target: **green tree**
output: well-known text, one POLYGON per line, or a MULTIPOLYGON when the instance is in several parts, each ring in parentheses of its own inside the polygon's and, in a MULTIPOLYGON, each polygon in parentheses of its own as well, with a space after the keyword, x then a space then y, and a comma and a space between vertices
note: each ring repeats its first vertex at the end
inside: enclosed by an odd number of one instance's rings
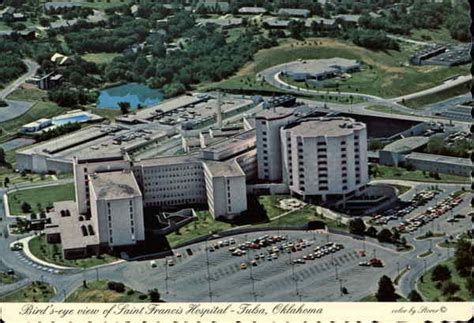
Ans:
POLYGON ((122 114, 128 114, 130 111, 130 103, 128 102, 118 102, 118 105, 120 109, 122 114))
POLYGON ((460 290, 460 286, 454 282, 448 281, 443 285, 442 291, 444 295, 453 295, 460 290))
POLYGON ((434 281, 445 281, 450 279, 451 277, 451 273, 448 267, 444 265, 437 265, 433 270, 431 278, 434 281))
POLYGON ((161 301, 161 296, 157 289, 153 289, 148 291, 148 294, 151 302, 157 302, 161 301))
POLYGON ((385 228, 384 228, 377 234, 377 238, 379 242, 392 242, 393 235, 391 231, 389 229, 385 228))
POLYGON ((359 217, 351 220, 350 219, 349 226, 350 233, 358 235, 364 235, 366 228, 366 226, 362 218, 359 217))
POLYGON ((375 296, 376 296, 377 301, 382 302, 392 302, 396 301, 397 297, 396 292, 395 294, 395 289, 391 280, 388 276, 385 275, 380 278, 378 285, 378 290, 375 296))
POLYGON ((413 290, 409 293, 408 298, 411 302, 423 302, 423 300, 421 296, 416 290, 413 290))
POLYGON ((457 270, 461 276, 466 277, 472 273, 472 269, 474 264, 473 256, 472 258, 473 252, 473 248, 468 240, 464 239, 459 239, 456 246, 455 257, 455 266, 457 270))
POLYGON ((21 206, 20 206, 23 213, 29 213, 32 209, 30 204, 25 201, 21 203, 21 206))

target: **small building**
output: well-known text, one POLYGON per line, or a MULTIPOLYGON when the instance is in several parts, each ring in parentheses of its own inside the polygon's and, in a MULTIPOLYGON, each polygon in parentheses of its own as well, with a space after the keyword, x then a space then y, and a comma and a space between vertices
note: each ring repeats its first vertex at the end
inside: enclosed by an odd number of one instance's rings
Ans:
POLYGON ((230 6, 229 2, 213 0, 201 0, 197 3, 196 7, 198 11, 199 10, 203 8, 208 11, 211 12, 215 12, 226 13, 230 11, 230 6))
POLYGON ((62 74, 58 74, 54 72, 52 72, 48 74, 40 77, 34 77, 27 81, 30 83, 32 83, 38 87, 39 89, 46 90, 54 88, 58 86, 62 83, 63 79, 63 75, 62 74))
POLYGON ((242 7, 238 9, 238 13, 241 14, 258 15, 267 13, 267 11, 265 8, 259 7, 242 7))
POLYGON ((311 11, 307 9, 300 9, 286 8, 282 8, 278 10, 277 15, 277 16, 284 17, 292 17, 307 18, 311 16, 311 11))
POLYGON ((462 176, 466 176, 466 179, 469 179, 473 170, 473 164, 469 158, 463 158, 430 154, 413 152, 405 156, 406 165, 410 165, 419 170, 431 172, 450 174, 455 175, 462 176))
POLYGON ((61 2, 46 2, 44 5, 45 10, 48 12, 48 11, 52 11, 61 10, 78 8, 82 6, 82 3, 80 2, 70 2, 62 1, 64 2, 59 1, 61 2))
POLYGON ((335 57, 330 59, 300 60, 284 64, 282 73, 290 77, 296 81, 305 81, 310 79, 314 79, 320 81, 334 77, 344 73, 350 73, 359 71, 362 65, 358 62, 359 61, 335 57))
POLYGON ((62 54, 56 53, 51 57, 51 61, 57 65, 62 66, 68 65, 72 63, 72 62, 71 58, 62 54))
POLYGON ((47 118, 43 118, 27 124, 26 124, 21 127, 20 132, 25 133, 34 133, 39 131, 52 125, 52 120, 47 118))

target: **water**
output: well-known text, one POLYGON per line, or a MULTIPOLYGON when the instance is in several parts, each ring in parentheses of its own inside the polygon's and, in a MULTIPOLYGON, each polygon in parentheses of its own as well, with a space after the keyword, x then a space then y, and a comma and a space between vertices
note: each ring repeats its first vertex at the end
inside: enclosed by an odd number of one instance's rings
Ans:
POLYGON ((160 103, 163 99, 163 94, 161 90, 156 89, 152 89, 143 84, 137 83, 129 83, 101 90, 97 102, 97 107, 102 108, 119 109, 118 102, 129 102, 132 109, 136 109, 139 104, 143 107, 148 107, 160 103))
POLYGON ((53 118, 52 121, 53 125, 63 125, 69 123, 77 123, 89 121, 91 118, 89 115, 85 114, 78 114, 73 116, 57 117, 53 118))

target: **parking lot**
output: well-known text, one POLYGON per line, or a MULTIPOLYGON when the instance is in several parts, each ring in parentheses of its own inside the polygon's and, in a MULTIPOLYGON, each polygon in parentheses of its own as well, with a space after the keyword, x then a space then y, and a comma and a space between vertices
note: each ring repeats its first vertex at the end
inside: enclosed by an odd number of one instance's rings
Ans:
POLYGON ((204 301, 208 300, 219 301, 292 301, 308 299, 313 300, 357 300, 366 295, 368 290, 376 289, 377 279, 372 279, 397 269, 394 263, 404 257, 392 250, 367 242, 365 244, 367 256, 363 257, 359 253, 363 247, 363 243, 348 236, 330 234, 320 231, 314 232, 287 231, 281 232, 256 233, 234 236, 235 244, 217 248, 213 247, 224 238, 217 238, 208 242, 192 246, 191 251, 194 255, 189 255, 185 248, 177 250, 174 257, 140 262, 126 268, 123 274, 135 277, 131 283, 134 288, 147 291, 151 286, 159 288, 165 300, 176 301, 204 301), (258 249, 248 248, 240 256, 232 254, 229 248, 237 248, 242 244, 251 243, 263 235, 282 236, 286 239, 258 249), (381 259, 383 268, 360 266, 360 261, 366 261, 374 257, 381 259), (319 259, 314 255, 325 246, 329 249, 330 245, 335 248, 334 252, 320 252, 319 259), (348 294, 341 295, 341 287, 346 287, 348 294), (214 250, 206 252, 206 245, 214 250))

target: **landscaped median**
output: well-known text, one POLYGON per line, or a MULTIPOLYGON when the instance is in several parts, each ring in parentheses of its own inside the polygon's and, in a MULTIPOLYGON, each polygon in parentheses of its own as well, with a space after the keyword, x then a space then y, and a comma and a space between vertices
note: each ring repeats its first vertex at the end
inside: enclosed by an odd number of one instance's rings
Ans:
POLYGON ((437 178, 432 177, 429 172, 418 170, 408 170, 404 168, 390 166, 376 165, 370 169, 370 172, 373 180, 386 179, 390 179, 412 181, 428 182, 437 183, 449 183, 470 184, 470 178, 462 176, 447 174, 439 173, 437 178))
POLYGON ((69 259, 64 259, 61 244, 49 244, 46 240, 46 235, 40 235, 29 240, 28 247, 32 255, 45 262, 66 267, 73 267, 88 268, 112 263, 119 260, 118 258, 105 254, 98 256, 94 256, 87 258, 71 260, 69 259))

